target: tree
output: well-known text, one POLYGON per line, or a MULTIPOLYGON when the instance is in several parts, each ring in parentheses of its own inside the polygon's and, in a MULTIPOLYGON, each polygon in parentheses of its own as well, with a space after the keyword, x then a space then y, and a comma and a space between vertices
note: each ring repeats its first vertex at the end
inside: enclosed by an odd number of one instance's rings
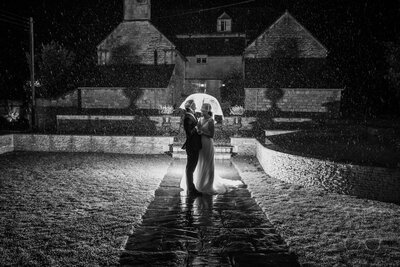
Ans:
POLYGON ((38 63, 39 70, 38 71, 38 77, 41 87, 38 93, 40 97, 56 97, 75 88, 78 78, 76 77, 75 54, 67 49, 62 45, 53 41, 50 43, 42 46, 41 52, 39 56, 38 63))
POLYGON ((387 73, 385 77, 393 91, 395 95, 397 100, 398 108, 400 108, 400 40, 397 42, 392 42, 387 45, 386 54, 386 61, 388 65, 388 69, 387 73))
POLYGON ((270 57, 272 61, 270 72, 272 73, 271 77, 274 77, 273 81, 275 85, 271 88, 268 88, 265 92, 265 98, 271 101, 271 106, 269 112, 271 116, 275 116, 279 114, 280 110, 277 104, 284 95, 284 91, 282 90, 280 82, 288 78, 284 72, 281 71, 289 64, 294 65, 294 60, 299 58, 300 52, 297 39, 293 38, 281 38, 275 45, 270 57))

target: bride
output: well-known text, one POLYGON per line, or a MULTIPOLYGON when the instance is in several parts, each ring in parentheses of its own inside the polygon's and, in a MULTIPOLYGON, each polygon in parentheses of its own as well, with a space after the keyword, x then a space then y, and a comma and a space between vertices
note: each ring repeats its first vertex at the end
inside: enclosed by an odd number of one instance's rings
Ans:
MULTIPOLYGON (((199 157, 197 165, 193 175, 193 181, 196 188, 201 193, 210 195, 217 194, 221 194, 227 192, 230 188, 237 187, 243 184, 241 181, 235 180, 223 179, 215 173, 214 162, 214 145, 213 141, 214 133, 214 120, 212 117, 211 105, 207 103, 204 103, 201 108, 202 116, 199 121, 197 126, 197 131, 201 136, 202 148, 199 152, 199 157)), ((187 190, 185 173, 179 186, 186 191, 187 190)))

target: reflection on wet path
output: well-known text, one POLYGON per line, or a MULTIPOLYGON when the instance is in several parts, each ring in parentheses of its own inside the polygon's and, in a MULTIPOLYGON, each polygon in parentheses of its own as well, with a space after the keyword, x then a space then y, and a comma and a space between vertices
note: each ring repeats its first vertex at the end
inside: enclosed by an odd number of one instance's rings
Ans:
MULTIPOLYGON (((289 253, 286 245, 245 187, 234 190, 223 195, 194 197, 183 195, 179 185, 185 162, 176 160, 171 165, 159 188, 155 191, 155 198, 148 208, 143 218, 142 225, 130 236, 120 260, 121 266, 299 266, 295 256, 289 253)), ((224 178, 241 179, 229 161, 216 161, 217 172, 224 178)))

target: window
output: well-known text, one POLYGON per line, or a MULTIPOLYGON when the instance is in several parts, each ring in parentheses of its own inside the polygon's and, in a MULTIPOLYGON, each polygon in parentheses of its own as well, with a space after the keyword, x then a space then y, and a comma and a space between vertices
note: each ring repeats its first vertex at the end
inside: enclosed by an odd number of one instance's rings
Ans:
POLYGON ((198 55, 197 54, 196 59, 197 64, 207 64, 207 55, 198 55))
POLYGON ((221 32, 230 32, 231 30, 231 20, 229 19, 222 19, 218 20, 218 31, 221 32))
POLYGON ((157 65, 158 63, 158 51, 156 50, 154 50, 154 65, 157 65))
POLYGON ((106 65, 109 61, 110 55, 109 51, 104 50, 100 50, 99 52, 98 50, 98 65, 106 65))

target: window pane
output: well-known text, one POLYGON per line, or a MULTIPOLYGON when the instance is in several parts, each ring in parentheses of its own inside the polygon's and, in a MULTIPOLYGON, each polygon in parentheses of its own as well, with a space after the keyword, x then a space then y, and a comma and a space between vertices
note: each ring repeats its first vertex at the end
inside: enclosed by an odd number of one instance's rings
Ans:
POLYGON ((231 20, 226 20, 226 31, 231 31, 231 20))

